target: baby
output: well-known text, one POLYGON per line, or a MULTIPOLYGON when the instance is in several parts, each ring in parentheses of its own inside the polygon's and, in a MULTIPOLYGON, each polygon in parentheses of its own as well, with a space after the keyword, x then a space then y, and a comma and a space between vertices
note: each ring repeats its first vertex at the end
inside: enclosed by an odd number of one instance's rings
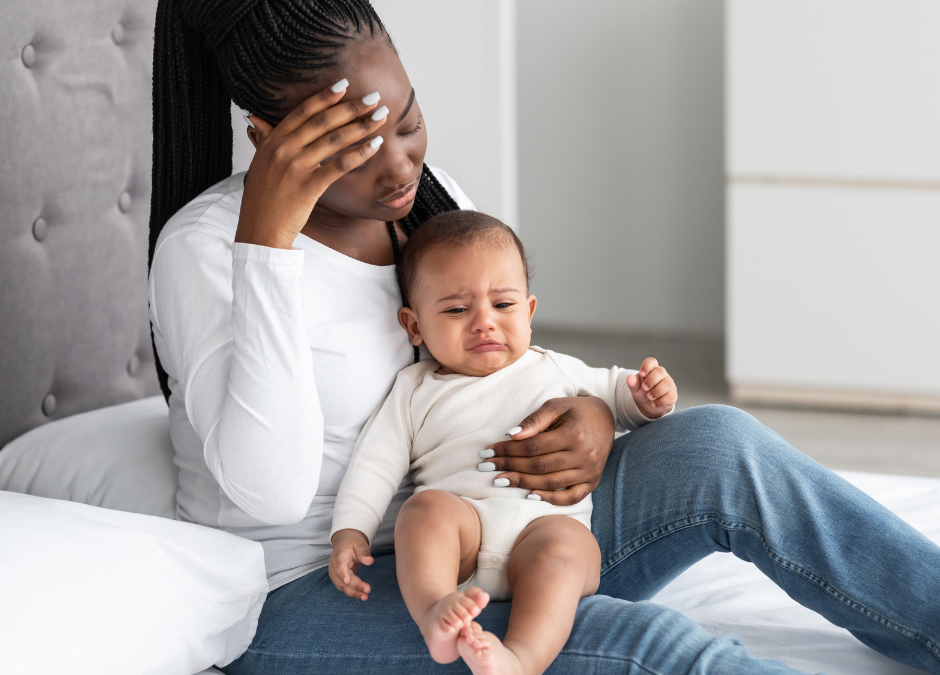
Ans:
POLYGON ((531 346, 530 323, 537 299, 528 293, 528 270, 524 248, 512 230, 494 218, 472 211, 453 211, 433 218, 420 227, 406 244, 398 271, 406 306, 398 316, 415 346, 425 344, 433 357, 400 371, 391 393, 363 428, 337 497, 331 536, 333 551, 328 570, 337 587, 351 597, 367 600, 369 585, 354 575, 360 564, 371 565, 370 544, 402 480, 411 469, 416 488, 397 516, 395 539, 397 573, 403 598, 435 661, 448 664, 461 656, 474 673, 542 673, 559 653, 571 631, 579 599, 598 590, 601 552, 591 532, 591 496, 572 506, 556 506, 494 474, 487 445, 522 431, 515 424, 550 398, 593 394, 606 400, 621 431, 636 428, 671 411, 678 396, 673 380, 652 358, 646 360, 639 371, 590 368, 578 359, 531 346), (508 629, 503 643, 473 620, 490 601, 514 598, 508 629))

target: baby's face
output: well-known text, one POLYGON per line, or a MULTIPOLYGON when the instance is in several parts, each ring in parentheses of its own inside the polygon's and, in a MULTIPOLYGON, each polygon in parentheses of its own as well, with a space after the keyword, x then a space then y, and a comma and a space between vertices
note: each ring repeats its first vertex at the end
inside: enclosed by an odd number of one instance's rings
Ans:
POLYGON ((415 290, 411 294, 412 308, 401 309, 400 319, 415 345, 426 344, 430 352, 443 367, 442 372, 478 376, 486 376, 513 363, 526 353, 531 341, 530 322, 536 306, 536 297, 526 294, 527 284, 524 268, 518 252, 509 240, 504 244, 482 243, 466 247, 434 249, 421 260, 415 290))

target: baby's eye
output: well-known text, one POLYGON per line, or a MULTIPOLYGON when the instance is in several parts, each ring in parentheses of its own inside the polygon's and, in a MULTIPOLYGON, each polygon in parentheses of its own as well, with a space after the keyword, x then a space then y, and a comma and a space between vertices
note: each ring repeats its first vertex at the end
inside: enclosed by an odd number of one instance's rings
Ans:
POLYGON ((466 308, 463 308, 459 307, 457 308, 453 308, 446 310, 445 309, 445 313, 456 315, 458 315, 466 312, 466 308))
POLYGON ((508 302, 501 302, 503 303, 498 303, 494 305, 495 308, 500 309, 506 309, 514 305, 516 303, 508 302))

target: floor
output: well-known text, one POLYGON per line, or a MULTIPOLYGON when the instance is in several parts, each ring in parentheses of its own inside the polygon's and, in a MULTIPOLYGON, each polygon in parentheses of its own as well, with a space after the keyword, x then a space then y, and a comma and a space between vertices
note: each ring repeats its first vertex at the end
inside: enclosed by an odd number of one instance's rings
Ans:
MULTIPOLYGON (((906 475, 940 477, 940 418, 739 406, 785 438, 795 447, 829 468, 906 475)), ((603 334, 535 328, 532 344, 576 356, 593 366, 619 366, 637 369, 645 357, 654 356, 671 374, 679 386, 679 409, 709 403, 732 404, 724 378, 724 345, 722 340, 690 337, 603 334)))

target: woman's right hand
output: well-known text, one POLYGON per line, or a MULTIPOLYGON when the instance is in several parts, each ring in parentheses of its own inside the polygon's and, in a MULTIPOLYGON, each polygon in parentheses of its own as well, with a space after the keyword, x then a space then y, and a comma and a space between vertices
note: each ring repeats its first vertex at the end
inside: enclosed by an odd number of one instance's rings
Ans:
POLYGON ((304 100, 275 127, 256 116, 249 117, 257 132, 255 140, 256 152, 247 174, 235 241, 279 248, 290 249, 298 233, 303 229, 318 199, 333 182, 349 171, 358 167, 377 152, 381 142, 377 140, 350 148, 384 124, 387 118, 387 108, 373 112, 378 103, 366 104, 359 98, 339 104, 349 84, 344 80, 304 100), (386 111, 377 121, 368 113, 386 111))

